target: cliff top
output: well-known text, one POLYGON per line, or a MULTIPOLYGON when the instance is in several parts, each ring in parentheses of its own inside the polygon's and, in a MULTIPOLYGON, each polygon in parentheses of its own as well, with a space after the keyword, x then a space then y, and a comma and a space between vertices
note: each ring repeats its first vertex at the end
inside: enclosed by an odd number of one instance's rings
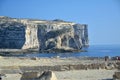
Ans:
POLYGON ((63 24, 72 24, 72 25, 76 23, 65 21, 60 19, 48 20, 37 19, 33 19, 21 18, 13 18, 5 16, 0 16, 0 22, 2 18, 2 21, 13 21, 25 23, 30 23, 43 24, 41 23, 45 24, 44 23, 48 24, 46 23, 51 24, 60 24, 58 23, 63 24))

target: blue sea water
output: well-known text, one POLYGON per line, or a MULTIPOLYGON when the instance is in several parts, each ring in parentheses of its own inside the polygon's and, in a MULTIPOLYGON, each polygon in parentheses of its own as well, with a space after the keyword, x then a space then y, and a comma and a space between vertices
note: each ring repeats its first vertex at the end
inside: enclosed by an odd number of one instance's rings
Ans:
POLYGON ((30 54, 24 55, 27 57, 34 57, 32 56, 37 57, 53 57, 57 56, 64 57, 98 57, 111 56, 111 57, 116 56, 120 56, 120 45, 91 45, 87 48, 85 48, 83 49, 88 51, 86 52, 82 52, 68 53, 46 53, 34 54, 30 54))

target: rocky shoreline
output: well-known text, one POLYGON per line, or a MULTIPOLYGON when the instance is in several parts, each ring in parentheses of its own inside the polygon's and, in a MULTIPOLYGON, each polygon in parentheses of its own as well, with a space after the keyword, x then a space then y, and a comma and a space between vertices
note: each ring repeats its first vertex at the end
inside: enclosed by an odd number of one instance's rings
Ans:
POLYGON ((72 50, 73 49, 69 50, 61 49, 56 49, 52 50, 54 49, 50 50, 38 51, 38 49, 0 49, 0 56, 8 56, 8 57, 12 56, 16 56, 16 57, 25 55, 26 53, 26 55, 29 54, 33 54, 46 53, 44 54, 53 53, 68 53, 81 52, 86 52, 86 50, 76 50, 78 49, 74 50, 76 49, 72 50))

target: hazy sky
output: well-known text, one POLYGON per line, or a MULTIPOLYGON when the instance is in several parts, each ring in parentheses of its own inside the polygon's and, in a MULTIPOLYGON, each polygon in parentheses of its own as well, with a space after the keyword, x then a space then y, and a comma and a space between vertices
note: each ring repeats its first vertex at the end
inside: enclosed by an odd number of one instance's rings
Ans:
POLYGON ((78 23, 84 24, 88 24, 89 35, 90 45, 95 44, 120 44, 120 0, 0 0, 0 15, 3 16, 8 16, 16 18, 34 18, 50 20, 56 19, 62 19, 68 21, 72 21, 78 23))

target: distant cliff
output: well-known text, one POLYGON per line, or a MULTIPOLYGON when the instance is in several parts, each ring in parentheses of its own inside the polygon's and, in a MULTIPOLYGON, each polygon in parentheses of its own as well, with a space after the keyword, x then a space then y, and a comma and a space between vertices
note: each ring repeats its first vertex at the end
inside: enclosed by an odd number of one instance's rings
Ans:
POLYGON ((88 46, 88 29, 86 24, 75 24, 77 23, 63 21, 58 19, 49 21, 45 20, 31 19, 19 19, 2 16, 0 16, 0 48, 3 49, 38 49, 38 51, 42 52, 46 51, 50 52, 65 51, 79 50, 83 47, 88 46))

